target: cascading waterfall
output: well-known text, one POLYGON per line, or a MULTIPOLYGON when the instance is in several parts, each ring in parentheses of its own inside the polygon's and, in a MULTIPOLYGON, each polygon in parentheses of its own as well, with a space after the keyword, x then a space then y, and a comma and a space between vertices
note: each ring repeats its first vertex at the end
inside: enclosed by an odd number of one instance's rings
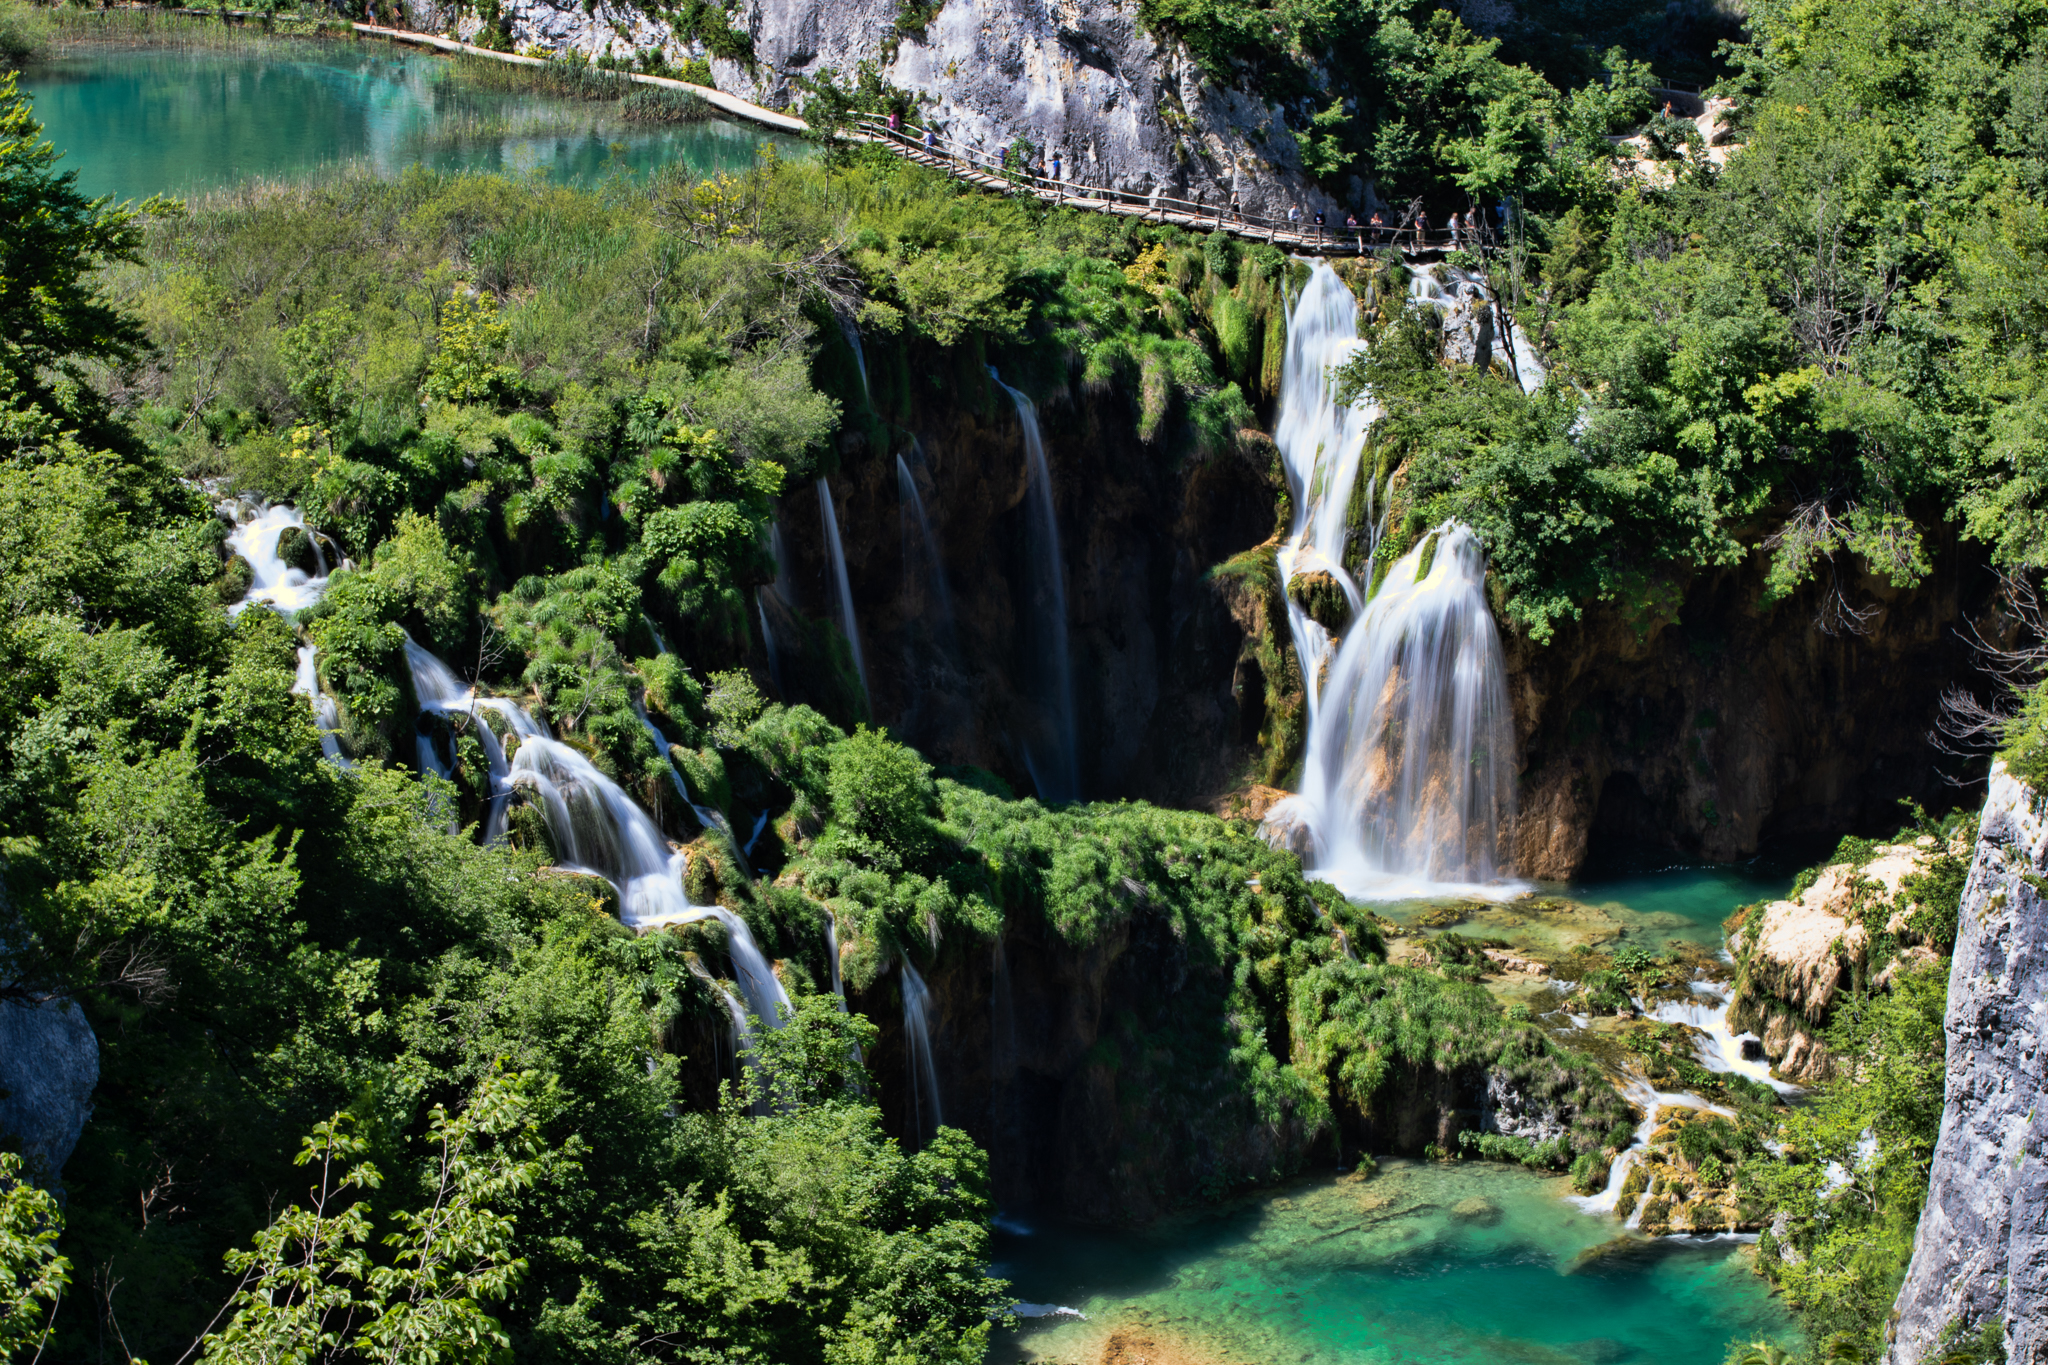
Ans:
POLYGON ((932 1043, 930 1020, 930 994, 925 982, 906 956, 901 961, 901 986, 914 1135, 917 1146, 923 1146, 943 1123, 932 1043))
POLYGON ((1041 800, 1078 800, 1081 794, 1063 562, 1050 474, 1035 406, 1025 394, 1003 383, 993 366, 989 377, 1010 396, 1020 418, 1029 471, 1027 532, 1031 545, 1033 618, 1037 627, 1032 653, 1041 662, 1045 674, 1040 690, 1051 724, 1051 740, 1030 746, 1026 762, 1041 800))
POLYGON ((315 646, 305 645, 298 648, 298 665, 291 693, 308 697, 312 708, 323 753, 328 760, 343 768, 353 767, 342 752, 337 735, 340 721, 337 703, 320 690, 317 668, 317 651, 315 646))
MULTIPOLYGON (((467 717, 490 770, 491 788, 484 824, 484 842, 492 844, 503 836, 512 787, 510 766, 500 738, 480 712, 496 712, 521 739, 547 736, 545 730, 521 707, 507 699, 479 697, 474 686, 463 682, 438 658, 406 636, 405 652, 416 701, 422 713, 467 717)), ((444 759, 433 736, 423 730, 416 733, 417 766, 453 780, 454 754, 444 759)))
POLYGON ((729 848, 742 875, 751 881, 752 873, 746 862, 746 852, 741 849, 729 822, 721 811, 698 803, 691 798, 685 781, 670 752, 670 743, 651 719, 642 698, 634 696, 632 704, 638 718, 663 761, 678 796, 690 809, 702 828, 713 833, 723 840, 729 848))
POLYGON ((833 497, 827 479, 821 476, 815 480, 823 525, 837 591, 841 629, 848 642, 864 700, 869 699, 869 685, 833 497))
POLYGON ((329 573, 319 534, 309 531, 300 512, 283 504, 251 509, 242 504, 225 507, 239 521, 226 543, 252 567, 252 587, 241 601, 229 609, 232 615, 259 601, 287 615, 317 603, 327 586, 329 573), (281 535, 293 528, 308 534, 318 572, 313 576, 285 563, 277 552, 281 535), (251 512, 247 520, 239 520, 241 512, 251 512))
POLYGON ((1435 267, 1435 274, 1418 272, 1413 278, 1412 293, 1417 301, 1444 310, 1450 309, 1461 294, 1484 301, 1496 320, 1495 335, 1504 345, 1518 386, 1526 393, 1534 393, 1546 380, 1547 372, 1536 350, 1517 320, 1511 316, 1481 275, 1448 265, 1435 267))
POLYGON ((837 317, 842 334, 847 342, 855 360, 864 399, 872 406, 872 397, 861 338, 857 324, 849 314, 839 313, 837 317))
MULTIPOLYGON (((1293 531, 1277 557, 1284 581, 1324 574, 1343 594, 1351 621, 1337 640, 1289 593, 1289 624, 1307 685, 1308 731, 1301 789, 1268 812, 1267 836, 1301 850, 1316 876, 1359 898, 1385 899, 1444 894, 1507 895, 1522 889, 1501 883, 1513 810, 1513 738, 1500 644, 1484 592, 1484 553, 1472 531, 1452 522, 1438 528, 1389 568, 1370 602, 1346 566, 1353 494, 1376 404, 1337 402, 1338 372, 1358 350, 1356 302, 1332 269, 1319 263, 1290 315, 1277 437, 1295 505, 1293 531)), ((1352 562, 1370 565, 1377 538, 1376 486, 1366 489, 1365 556, 1352 562)))
POLYGON ((842 1011, 845 1006, 845 1001, 835 914, 828 907, 825 911, 825 933, 828 967, 831 990, 839 1000, 842 1011))
POLYGON ((1783 1096, 1802 1094, 1801 1088, 1773 1077, 1769 1062, 1747 1056, 1744 1044, 1758 1042, 1753 1034, 1735 1034, 1727 1021, 1732 997, 1729 988, 1714 982, 1701 980, 1692 983, 1693 1001, 1667 1001, 1643 1009, 1646 1016, 1659 1022, 1684 1024, 1703 1035, 1694 1039, 1696 1059, 1709 1071, 1736 1074, 1768 1086, 1783 1096))

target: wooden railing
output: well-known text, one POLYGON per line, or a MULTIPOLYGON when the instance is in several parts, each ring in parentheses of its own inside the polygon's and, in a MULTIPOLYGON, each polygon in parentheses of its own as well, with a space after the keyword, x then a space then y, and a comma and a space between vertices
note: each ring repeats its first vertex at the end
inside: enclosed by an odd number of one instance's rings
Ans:
POLYGON ((1140 194, 1012 163, 1007 153, 995 155, 938 134, 935 129, 891 125, 883 119, 864 117, 856 121, 857 135, 918 163, 931 166, 978 187, 1010 193, 1028 193, 1043 201, 1206 231, 1221 230, 1241 238, 1272 243, 1306 254, 1359 254, 1382 249, 1396 249, 1408 256, 1435 254, 1450 249, 1490 250, 1495 241, 1493 232, 1484 230, 1474 242, 1445 228, 1421 231, 1408 222, 1392 225, 1315 225, 1310 217, 1282 220, 1224 205, 1157 194, 1140 194))

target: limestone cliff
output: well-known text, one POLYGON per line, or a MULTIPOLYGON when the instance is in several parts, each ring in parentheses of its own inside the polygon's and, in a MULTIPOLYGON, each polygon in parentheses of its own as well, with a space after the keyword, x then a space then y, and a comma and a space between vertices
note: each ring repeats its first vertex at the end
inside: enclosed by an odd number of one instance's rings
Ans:
MULTIPOLYGON (((707 58, 717 87, 766 106, 799 111, 802 81, 851 77, 870 62, 883 80, 920 100, 916 121, 933 123, 945 138, 993 157, 1021 139, 1048 156, 1060 152, 1066 179, 1143 196, 1164 195, 1225 207, 1236 193, 1247 211, 1283 218, 1289 206, 1341 216, 1344 206, 1307 183, 1286 108, 1208 79, 1181 47, 1140 30, 1135 5, 1109 0, 952 0, 920 28, 900 29, 901 0, 745 0, 731 22, 751 39, 752 61, 719 57, 676 31, 656 7, 555 0, 501 0, 499 18, 515 48, 629 56, 640 49, 662 49, 672 61, 707 58)), ((460 12, 437 0, 404 0, 410 23, 439 30, 460 12)), ((484 22, 469 10, 455 25, 468 37, 484 22)), ((1351 207, 1364 207, 1366 186, 1354 181, 1351 207)), ((1294 114, 1322 106, 1305 95, 1294 114)))
POLYGON ((1939 1342, 1952 1329, 1974 1335, 1992 1321, 2002 1323, 2009 1363, 2035 1365, 2048 1360, 2048 1093, 2048 881, 2048 824, 2039 797, 1999 766, 1994 771, 1964 895, 1948 990, 1946 1103, 1910 1268, 1896 1304, 1890 1365, 1914 1365, 1940 1358, 1939 1342))

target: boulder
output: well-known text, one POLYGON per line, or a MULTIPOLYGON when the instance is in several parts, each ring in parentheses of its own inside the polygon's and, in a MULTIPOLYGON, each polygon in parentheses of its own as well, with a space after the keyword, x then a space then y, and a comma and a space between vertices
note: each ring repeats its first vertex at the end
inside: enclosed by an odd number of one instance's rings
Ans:
POLYGON ((0 999, 0 1134, 21 1151, 34 1178, 45 1184, 56 1182, 92 1113, 92 1096, 99 1077, 99 1053, 95 1034, 78 1006, 65 998, 39 1002, 0 999))

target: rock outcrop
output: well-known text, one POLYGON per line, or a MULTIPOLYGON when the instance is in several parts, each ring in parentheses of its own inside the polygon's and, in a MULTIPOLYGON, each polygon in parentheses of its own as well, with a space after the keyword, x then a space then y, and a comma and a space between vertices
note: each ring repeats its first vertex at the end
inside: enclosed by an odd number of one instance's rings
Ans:
MULTIPOLYGON (((753 61, 720 58, 678 34, 657 8, 557 0, 504 0, 499 18, 516 48, 623 56, 658 48, 673 62, 707 57, 717 87, 768 107, 800 112, 804 82, 834 79, 849 84, 864 65, 920 102, 915 122, 934 124, 944 138, 993 158, 1020 140, 1047 158, 1060 153, 1064 179, 1148 198, 1160 195, 1227 208, 1235 196, 1246 212, 1282 218, 1290 206, 1340 219, 1347 208, 1367 209, 1369 187, 1354 179, 1345 205, 1308 183, 1290 122, 1327 103, 1306 92, 1291 110, 1208 78, 1180 46, 1140 30, 1135 6, 1111 0, 985 0, 942 4, 921 29, 902 30, 900 0, 747 0, 732 21, 751 38, 753 61)), ((403 0, 413 25, 438 30, 451 24, 470 37, 483 20, 435 0, 403 0)))
POLYGON ((1811 1083, 1827 1076, 1831 1061, 1818 1039, 1838 992, 1848 986, 1888 984, 1899 965, 1934 960, 1935 954, 1918 941, 1911 922, 1921 907, 1914 898, 1912 879, 1925 873, 1939 856, 1961 857, 1963 844, 1943 850, 1932 836, 1922 836, 1914 844, 1878 845, 1857 861, 1827 865, 1796 896, 1747 910, 1732 928, 1730 942, 1740 961, 1728 1017, 1731 1030, 1760 1034, 1764 1052, 1781 1075, 1796 1083, 1811 1083), (1899 954, 1871 971, 1870 952, 1874 935, 1881 933, 1899 954))
POLYGON ((1889 1365, 1916 1365, 1938 1358, 1945 1332, 1976 1334, 1993 1321, 2001 1325, 2011 1365, 2048 1363, 2048 881, 2048 820, 2039 797, 1999 766, 1993 772, 1962 907, 1948 990, 1946 1100, 1928 1191, 1907 1276, 1896 1304, 1889 1365))
POLYGON ((78 1006, 69 1000, 57 999, 37 1003, 0 999, 0 1135, 23 1154, 32 1177, 51 1184, 58 1178, 92 1112, 92 1095, 99 1077, 99 1052, 96 1036, 78 1006))

